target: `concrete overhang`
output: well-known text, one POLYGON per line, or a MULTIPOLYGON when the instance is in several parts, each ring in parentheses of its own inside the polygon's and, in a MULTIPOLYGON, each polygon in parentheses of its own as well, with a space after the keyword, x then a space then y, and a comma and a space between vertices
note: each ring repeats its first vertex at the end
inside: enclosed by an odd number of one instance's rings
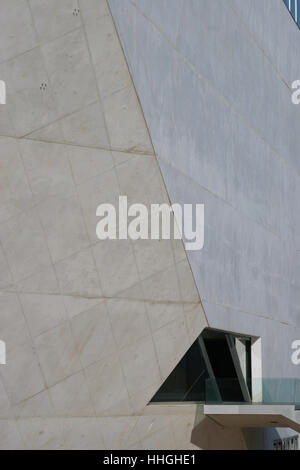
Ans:
POLYGON ((237 405, 232 404, 228 405, 204 405, 203 412, 205 416, 210 418, 221 426, 228 427, 250 428, 253 427, 257 428, 260 427, 266 428, 275 427, 279 427, 290 428, 300 433, 300 411, 296 411, 294 405, 275 405, 253 404, 237 405))

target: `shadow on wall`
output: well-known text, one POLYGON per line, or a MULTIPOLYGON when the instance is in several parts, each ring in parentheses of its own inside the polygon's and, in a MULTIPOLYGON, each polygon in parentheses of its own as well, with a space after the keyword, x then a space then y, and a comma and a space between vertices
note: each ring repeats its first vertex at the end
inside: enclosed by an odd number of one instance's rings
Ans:
POLYGON ((203 407, 199 407, 196 416, 194 426, 191 437, 191 442, 200 449, 205 450, 273 450, 273 441, 280 439, 280 436, 275 428, 249 428, 225 427, 219 424, 212 419, 203 415, 203 407))
POLYGON ((210 418, 203 415, 203 409, 199 409, 196 414, 195 425, 191 437, 191 442, 200 449, 205 450, 248 450, 242 429, 225 427, 217 423, 210 418))
POLYGON ((280 436, 275 428, 231 428, 223 426, 203 414, 203 407, 199 407, 196 414, 195 422, 191 437, 191 442, 200 449, 205 450, 273 450, 273 441, 280 439, 280 436))
POLYGON ((280 440, 281 437, 275 428, 246 428, 248 429, 243 429, 243 433, 246 444, 248 450, 273 450, 273 444, 275 440, 280 440))

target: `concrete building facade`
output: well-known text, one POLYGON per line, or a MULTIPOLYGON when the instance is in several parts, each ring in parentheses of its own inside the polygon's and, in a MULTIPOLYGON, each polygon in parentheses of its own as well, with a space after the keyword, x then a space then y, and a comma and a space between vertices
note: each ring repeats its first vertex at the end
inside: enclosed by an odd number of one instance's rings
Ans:
MULTIPOLYGON (((300 108, 291 104, 291 83, 299 77, 300 32, 282 0, 12 0, 1 0, 0 35, 0 79, 6 83, 6 104, 0 106, 0 339, 6 343, 6 365, 0 365, 0 449, 165 449, 272 448, 275 440, 297 434, 282 422, 283 428, 265 424, 212 420, 212 410, 206 412, 202 403, 148 404, 205 328, 209 328, 252 338, 252 376, 257 404, 263 401, 259 388, 265 379, 286 382, 299 378, 299 367, 291 362, 292 343, 300 337, 299 267, 300 141, 300 108), (203 250, 187 253, 181 240, 99 240, 96 236, 96 208, 101 203, 117 204, 120 195, 127 195, 129 203, 203 203, 205 207, 205 244, 203 250)), ((259 412, 287 417, 289 412, 276 410, 259 412)), ((289 420, 300 423, 297 413, 289 420)), ((244 414, 237 409, 231 416, 244 414)))

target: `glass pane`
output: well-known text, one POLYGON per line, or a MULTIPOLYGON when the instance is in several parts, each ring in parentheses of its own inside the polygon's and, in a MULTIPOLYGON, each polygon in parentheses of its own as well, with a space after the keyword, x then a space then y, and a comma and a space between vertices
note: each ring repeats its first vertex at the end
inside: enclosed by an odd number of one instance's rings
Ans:
POLYGON ((208 355, 221 396, 224 402, 245 402, 240 383, 238 379, 237 372, 232 357, 225 334, 224 333, 210 330, 206 330, 203 334, 203 338, 208 355))
POLYGON ((208 374, 202 353, 198 341, 195 342, 175 368, 151 401, 154 402, 159 402, 174 401, 172 402, 186 401, 205 402, 205 381, 208 377, 208 374))

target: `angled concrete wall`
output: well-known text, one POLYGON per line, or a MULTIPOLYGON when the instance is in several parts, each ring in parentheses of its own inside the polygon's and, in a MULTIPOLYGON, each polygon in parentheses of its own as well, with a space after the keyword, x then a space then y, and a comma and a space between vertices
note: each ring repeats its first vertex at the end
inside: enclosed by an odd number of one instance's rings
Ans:
POLYGON ((300 246, 299 204, 300 200, 300 108, 291 104, 291 82, 299 77, 300 33, 282 0, 163 0, 109 0, 110 5, 142 105, 165 182, 172 202, 205 204, 205 245, 203 251, 187 253, 210 326, 231 331, 262 337, 262 361, 264 377, 299 377, 299 367, 293 365, 291 359, 291 343, 300 336, 299 250, 300 246))
MULTIPOLYGON (((200 291, 211 326, 262 336, 264 375, 295 375, 295 368, 290 365, 290 342, 298 336, 299 281, 296 251, 299 247, 298 213, 299 187, 297 109, 285 103, 290 100, 287 84, 297 71, 289 57, 297 58, 298 31, 279 0, 271 11, 266 2, 156 0, 144 1, 110 0, 112 8, 143 108, 141 110, 106 0, 2 0, 0 22, 0 79, 7 82, 7 104, 0 107, 0 338, 7 344, 7 365, 0 365, 0 449, 82 448, 87 449, 190 449, 196 406, 145 406, 207 323, 199 298, 200 291), (207 226, 205 251, 190 257, 197 288, 182 244, 165 242, 99 242, 95 235, 97 206, 102 202, 115 202, 120 194, 127 194, 130 201, 149 203, 166 201, 205 202, 207 226), (282 28, 282 43, 272 24, 282 28), (144 111, 153 139, 155 153, 143 114, 144 111), (228 70, 237 70, 237 76, 228 76, 228 70), (161 167, 168 192, 160 175, 161 167), (274 113, 274 98, 279 113, 274 113)), ((204 448, 231 447, 247 448, 241 432, 216 429, 211 423, 200 433, 204 448)))
POLYGON ((169 201, 148 132, 106 1, 102 0, 2 0, 1 5, 0 28, 0 76, 7 84, 7 104, 0 107, 0 336, 7 346, 7 365, 0 365, 0 449, 185 449, 194 448, 190 441, 195 413, 195 406, 171 407, 145 407, 149 401, 198 335, 207 324, 182 242, 160 241, 99 241, 96 237, 96 208, 101 203, 117 203, 119 195, 127 195, 130 202, 150 204, 169 201))

